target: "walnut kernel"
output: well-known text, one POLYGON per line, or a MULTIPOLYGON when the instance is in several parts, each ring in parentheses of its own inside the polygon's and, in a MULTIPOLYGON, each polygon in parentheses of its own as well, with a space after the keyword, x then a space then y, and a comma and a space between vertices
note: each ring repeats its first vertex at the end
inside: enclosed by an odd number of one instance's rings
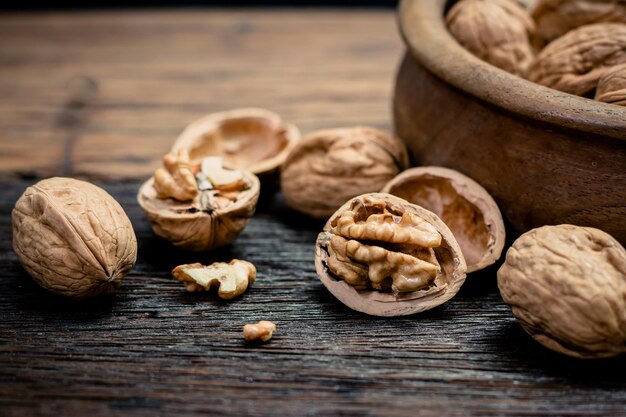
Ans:
POLYGON ((164 168, 159 168, 155 171, 154 178, 154 188, 158 198, 172 198, 181 201, 189 201, 198 195, 198 189, 196 181, 192 172, 188 153, 183 148, 175 154, 171 153, 166 154, 163 158, 163 162, 164 168))
POLYGON ((198 263, 179 265, 172 271, 172 275, 178 280, 184 283, 186 290, 190 292, 207 291, 213 286, 218 287, 218 296, 223 299, 228 300, 236 297, 244 293, 250 284, 254 282, 256 275, 256 268, 249 262, 235 259, 227 263, 217 262, 207 266, 198 263))
POLYGON ((390 194, 374 193, 355 197, 342 206, 329 220, 317 239, 315 260, 318 276, 331 293, 350 308, 372 315, 389 316, 412 314, 438 306, 454 296, 464 281, 466 266, 460 249, 449 229, 435 214, 390 194))
POLYGON ((265 342, 269 341, 273 337, 273 333, 276 329, 276 326, 272 321, 262 320, 255 324, 248 324, 244 325, 243 331, 243 335, 246 342, 252 343, 265 342))

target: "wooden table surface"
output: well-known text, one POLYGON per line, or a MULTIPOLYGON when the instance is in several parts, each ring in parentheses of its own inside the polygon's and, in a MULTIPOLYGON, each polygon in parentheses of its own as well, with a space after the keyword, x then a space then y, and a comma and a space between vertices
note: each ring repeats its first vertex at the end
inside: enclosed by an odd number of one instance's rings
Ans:
POLYGON ((364 124, 390 130, 390 97, 394 75, 403 50, 392 11, 291 10, 264 11, 164 10, 146 11, 7 14, 0 16, 0 371, 0 415, 108 416, 215 415, 381 415, 483 415, 626 416, 626 358, 595 362, 570 359, 545 350, 524 333, 498 295, 494 269, 470 276, 460 293, 446 305, 410 318, 373 318, 351 311, 333 298, 317 279, 313 264, 314 240, 322 225, 287 209, 280 195, 266 190, 258 212, 238 240, 227 248, 198 255, 175 249, 155 236, 134 198, 140 182, 150 175, 179 132, 192 120, 210 112, 249 106, 269 107, 307 132, 320 128, 364 124), (30 280, 12 252, 10 211, 23 189, 37 180, 54 174, 94 180, 117 198, 130 216, 138 238, 138 262, 114 297, 75 304, 42 291, 30 280), (249 260, 258 266, 258 280, 242 298, 226 303, 201 294, 189 294, 168 272, 179 263, 225 261, 235 257, 249 260), (274 339, 267 345, 248 347, 241 338, 242 325, 260 319, 270 319, 279 325, 274 339))

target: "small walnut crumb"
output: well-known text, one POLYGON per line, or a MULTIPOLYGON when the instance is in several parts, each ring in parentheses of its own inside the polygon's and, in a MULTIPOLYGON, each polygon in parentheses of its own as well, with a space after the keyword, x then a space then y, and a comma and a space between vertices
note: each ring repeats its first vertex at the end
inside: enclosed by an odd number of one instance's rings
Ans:
POLYGON ((154 187, 158 198, 164 199, 171 198, 181 201, 191 201, 197 196, 198 192, 197 184, 194 175, 192 171, 188 153, 185 149, 180 149, 176 154, 170 153, 166 154, 163 158, 163 164, 165 168, 159 168, 155 171, 154 178, 154 187))
POLYGON ((217 262, 207 266, 198 263, 179 265, 172 271, 172 275, 178 280, 184 283, 187 291, 192 292, 203 291, 207 291, 213 286, 218 286, 218 296, 223 299, 228 300, 236 297, 245 292, 249 285, 255 280, 256 274, 256 268, 249 262, 235 259, 227 263, 217 262))
POLYGON ((248 342, 265 342, 269 341, 273 337, 273 333, 276 329, 276 326, 272 321, 262 320, 255 324, 246 324, 243 329, 243 335, 247 343, 248 342))

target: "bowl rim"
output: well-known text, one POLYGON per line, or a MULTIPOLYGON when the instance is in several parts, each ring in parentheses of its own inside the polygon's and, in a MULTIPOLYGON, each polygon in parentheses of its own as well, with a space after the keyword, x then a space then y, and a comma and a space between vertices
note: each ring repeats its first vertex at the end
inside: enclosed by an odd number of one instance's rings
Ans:
POLYGON ((560 127, 565 127, 583 132, 602 135, 626 141, 626 107, 600 102, 566 93, 537 84, 502 70, 476 57, 460 45, 448 31, 445 24, 444 13, 450 0, 401 0, 398 9, 398 21, 400 32, 413 58, 429 71, 447 83, 490 104, 525 117, 560 127))

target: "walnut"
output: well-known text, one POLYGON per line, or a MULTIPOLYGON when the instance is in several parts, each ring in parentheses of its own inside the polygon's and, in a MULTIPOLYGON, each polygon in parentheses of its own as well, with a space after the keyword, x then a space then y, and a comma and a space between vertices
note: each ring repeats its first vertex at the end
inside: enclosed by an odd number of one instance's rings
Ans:
POLYGON ((229 300, 238 296, 244 293, 250 284, 254 282, 256 275, 256 268, 250 262, 234 259, 228 263, 216 262, 208 266, 197 263, 180 265, 173 269, 172 274, 176 279, 184 283, 186 290, 190 292, 207 291, 214 286, 218 287, 218 296, 225 300, 229 300))
POLYGON ((150 179, 142 185, 138 193, 138 202, 146 213, 156 234, 170 241, 177 246, 194 251, 203 251, 226 245, 233 242, 246 225, 255 211, 260 191, 260 181, 254 174, 244 171, 224 169, 220 157, 207 157, 190 170, 196 173, 197 194, 191 201, 182 201, 172 198, 160 198, 155 186, 156 176, 150 179))
POLYGON ((626 64, 624 65, 617 66, 608 71, 604 76, 599 79, 595 95, 595 100, 622 106, 626 106, 626 64))
POLYGON ((598 229, 568 225, 542 227, 529 231, 516 240, 506 255, 506 260, 498 272, 498 285, 504 301, 511 306, 513 314, 526 331, 541 344, 555 351, 579 358, 605 358, 626 352, 626 250, 612 237, 598 229))
POLYGON ((210 114, 190 124, 180 135, 176 140, 172 148, 172 152, 176 152, 181 149, 186 149, 189 153, 193 164, 197 163, 207 156, 219 156, 223 158, 225 166, 238 170, 245 170, 269 180, 282 164, 290 151, 300 139, 300 132, 296 126, 284 123, 279 115, 267 110, 254 108, 244 108, 235 110, 210 114))
POLYGON ((182 148, 176 154, 168 153, 163 158, 163 164, 165 168, 159 168, 155 171, 154 178, 154 187, 158 198, 172 198, 181 201, 189 201, 198 195, 198 189, 194 175, 191 169, 188 152, 182 148))
POLYGON ((40 181, 26 190, 18 200, 12 213, 14 250, 25 269, 40 286, 55 293, 72 298, 81 299, 114 293, 120 285, 122 279, 132 268, 136 260, 137 244, 132 226, 122 207, 107 192, 92 184, 74 179, 57 177, 40 181))
POLYGON ((398 175, 385 186, 381 191, 395 195, 435 213, 443 220, 453 233, 462 250, 467 266, 467 272, 474 272, 493 264, 500 258, 505 242, 505 229, 501 213, 496 203, 486 190, 472 179, 454 170, 442 167, 429 166, 409 169, 398 175))
POLYGON ((404 146, 400 141, 377 129, 366 127, 352 127, 321 130, 306 136, 291 152, 282 168, 281 177, 281 188, 287 204, 293 208, 313 217, 326 218, 332 214, 348 199, 364 193, 378 191, 394 176, 408 166, 408 155, 404 146))
POLYGON ((253 343, 265 342, 269 341, 273 337, 273 333, 276 329, 276 326, 272 321, 262 320, 255 324, 246 324, 243 329, 243 335, 246 342, 253 343))
POLYGON ((594 90, 600 78, 610 71, 612 67, 626 62, 626 25, 615 23, 599 23, 580 27, 569 32, 547 45, 540 53, 529 71, 529 79, 540 84, 565 92, 582 96, 594 90))
POLYGON ((465 280, 466 265, 460 249, 453 235, 444 223, 433 213, 390 194, 373 193, 358 196, 348 201, 331 216, 317 240, 315 262, 319 278, 332 294, 349 307, 355 310, 376 316, 396 316, 416 313, 436 307, 453 297, 465 280))
POLYGON ((622 0, 539 0, 535 5, 532 11, 532 16, 536 24, 538 33, 547 41, 551 41, 561 36, 572 29, 589 24, 605 22, 617 22, 626 23, 626 1, 622 0))
POLYGON ((446 22, 449 30, 459 43, 476 56, 493 65, 511 73, 524 76, 535 57, 535 49, 539 46, 539 39, 536 35, 534 23, 525 9, 514 0, 463 0, 457 2, 446 15, 446 22))

